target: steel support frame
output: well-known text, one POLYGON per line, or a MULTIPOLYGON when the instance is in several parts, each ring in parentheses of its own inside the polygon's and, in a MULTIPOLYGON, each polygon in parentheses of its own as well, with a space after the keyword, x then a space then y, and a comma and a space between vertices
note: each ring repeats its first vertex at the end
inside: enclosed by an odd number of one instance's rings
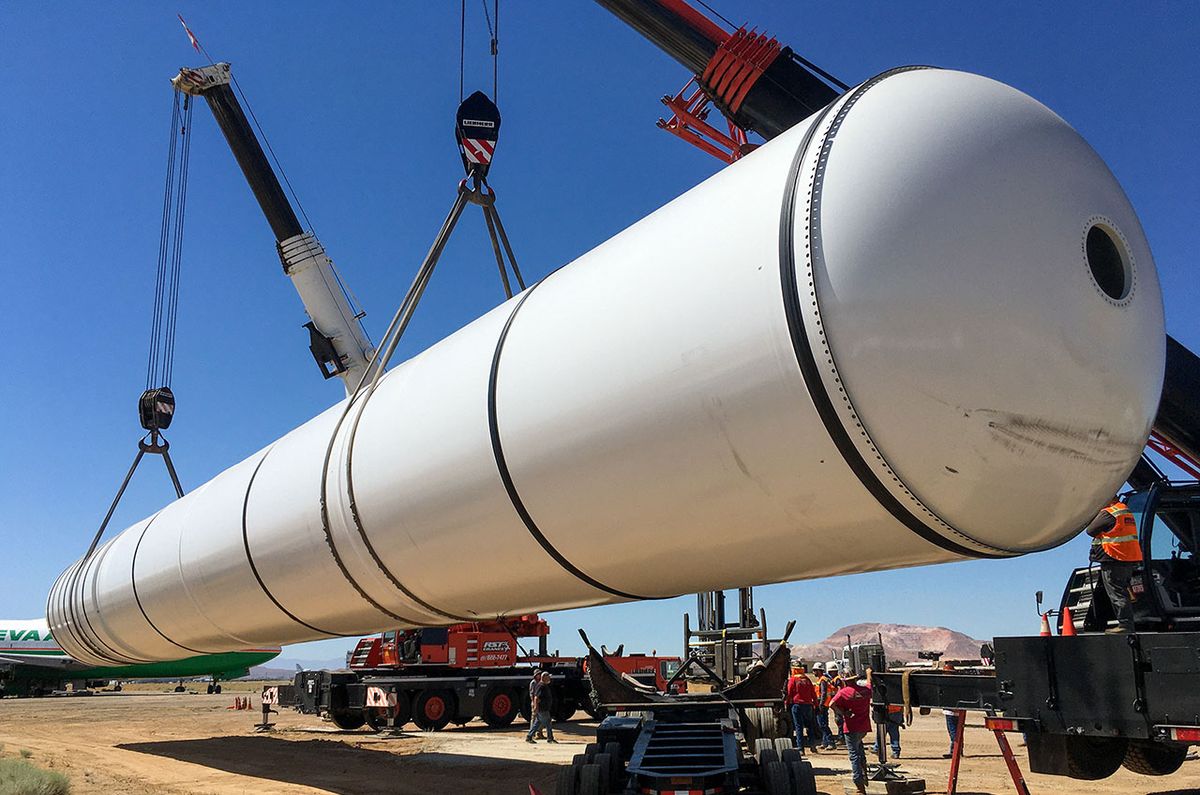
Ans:
MULTIPOLYGON (((1016 795, 1032 795, 1024 778, 1004 730, 988 727, 995 737, 1013 783, 1016 795)), ((947 795, 956 795, 960 765, 963 754, 963 744, 966 716, 966 710, 954 710, 957 718, 955 736, 951 754, 951 763, 947 786, 947 795)))
POLYGON ((1149 449, 1159 454, 1194 478, 1200 480, 1200 463, 1171 443, 1156 430, 1151 433, 1146 445, 1149 449))
POLYGON ((664 96, 661 101, 673 114, 670 119, 659 118, 657 126, 726 163, 735 162, 756 147, 748 141, 746 131, 729 119, 725 119, 729 134, 723 133, 706 121, 711 111, 712 98, 694 77, 673 96, 664 96))

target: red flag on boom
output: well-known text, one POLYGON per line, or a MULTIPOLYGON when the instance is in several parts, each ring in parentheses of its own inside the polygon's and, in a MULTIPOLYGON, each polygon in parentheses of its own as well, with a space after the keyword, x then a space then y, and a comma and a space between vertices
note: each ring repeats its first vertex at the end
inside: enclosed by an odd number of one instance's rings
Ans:
POLYGON ((201 49, 197 39, 180 14, 177 14, 177 17, 181 23, 194 49, 199 53, 201 49))

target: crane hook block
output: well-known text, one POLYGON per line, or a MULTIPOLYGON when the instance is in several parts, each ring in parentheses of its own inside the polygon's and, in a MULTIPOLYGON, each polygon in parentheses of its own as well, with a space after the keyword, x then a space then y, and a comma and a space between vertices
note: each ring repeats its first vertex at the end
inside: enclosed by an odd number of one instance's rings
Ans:
POLYGON ((487 95, 477 90, 461 103, 457 112, 455 133, 464 167, 468 175, 482 179, 486 177, 496 147, 501 120, 500 112, 495 104, 487 95))
POLYGON ((166 387, 145 390, 139 399, 139 417, 142 427, 148 431, 158 431, 167 429, 171 423, 175 409, 175 399, 171 390, 166 387))

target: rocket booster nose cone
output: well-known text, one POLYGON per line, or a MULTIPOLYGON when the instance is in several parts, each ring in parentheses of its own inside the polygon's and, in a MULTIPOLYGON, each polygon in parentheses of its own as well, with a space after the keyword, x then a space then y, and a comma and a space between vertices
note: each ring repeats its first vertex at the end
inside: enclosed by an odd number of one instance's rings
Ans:
POLYGON ((1139 458, 1155 415, 1164 374, 1164 333, 1161 294, 1150 250, 1134 210, 1111 172, 1087 143, 1057 115, 1019 91, 987 78, 953 71, 918 69, 886 75, 851 92, 830 110, 795 169, 798 187, 792 211, 794 265, 806 337, 820 378, 808 382, 826 393, 851 450, 880 489, 931 532, 984 552, 1024 552, 1066 541, 1118 489, 1139 458))

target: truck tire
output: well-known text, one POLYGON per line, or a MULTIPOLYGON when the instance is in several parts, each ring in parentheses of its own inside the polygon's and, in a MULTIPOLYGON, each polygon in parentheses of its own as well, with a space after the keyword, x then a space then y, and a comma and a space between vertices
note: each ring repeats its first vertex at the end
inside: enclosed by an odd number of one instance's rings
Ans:
POLYGON ((519 706, 518 711, 523 720, 527 722, 531 720, 532 716, 532 709, 531 698, 528 692, 526 691, 519 694, 519 706))
POLYGON ((765 747, 759 752, 758 759, 760 767, 764 767, 773 762, 777 762, 781 761, 777 752, 772 746, 765 747))
POLYGON ((795 762, 800 762, 804 761, 803 755, 799 748, 789 747, 780 752, 780 761, 784 762, 785 766, 790 765, 795 762))
POLYGON ((796 749, 793 738, 789 736, 787 737, 778 737, 773 740, 773 745, 782 762, 783 760, 783 755, 786 750, 791 750, 796 749))
POLYGON ((551 718, 556 722, 564 722, 570 720, 576 712, 578 707, 575 701, 569 698, 563 698, 555 702, 552 708, 551 718))
POLYGON ((555 791, 556 795, 578 795, 579 789, 579 767, 573 765, 560 768, 557 779, 555 791))
POLYGON ((330 713, 330 718, 334 724, 344 731, 353 731, 362 727, 366 722, 366 717, 361 710, 341 710, 330 713))
POLYGON ((608 769, 607 765, 589 764, 580 768, 580 775, 578 791, 579 795, 608 795, 609 789, 608 769))
POLYGON ((500 689, 492 692, 485 701, 482 718, 487 725, 492 728, 504 728, 513 723, 518 713, 518 707, 515 693, 510 690, 500 689))
POLYGON ((1122 764, 1125 768, 1135 773, 1151 776, 1162 776, 1174 773, 1181 767, 1188 753, 1188 745, 1171 744, 1149 740, 1130 739, 1122 764))
POLYGON ((791 782, 788 771, 780 761, 774 760, 762 767, 762 781, 767 795, 791 795, 791 782))
POLYGON ((412 699, 410 693, 403 691, 396 692, 397 702, 395 709, 394 722, 395 729, 399 729, 405 727, 412 719, 412 699))
POLYGON ((426 690, 420 692, 415 700, 413 720, 422 731, 440 731, 450 722, 451 718, 456 712, 456 706, 453 694, 445 690, 426 690))
POLYGON ((814 772, 811 763, 802 760, 786 763, 790 775, 792 788, 792 795, 816 795, 818 791, 814 772))
POLYGON ((1072 735, 1065 738, 1067 776, 1081 780, 1099 780, 1112 775, 1121 765, 1126 755, 1127 743, 1125 738, 1096 737, 1083 735, 1072 735))
POLYGON ((595 756, 600 752, 600 747, 598 743, 593 742, 585 745, 584 754, 587 764, 591 764, 594 760, 595 756))

